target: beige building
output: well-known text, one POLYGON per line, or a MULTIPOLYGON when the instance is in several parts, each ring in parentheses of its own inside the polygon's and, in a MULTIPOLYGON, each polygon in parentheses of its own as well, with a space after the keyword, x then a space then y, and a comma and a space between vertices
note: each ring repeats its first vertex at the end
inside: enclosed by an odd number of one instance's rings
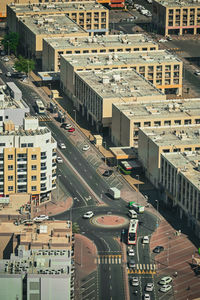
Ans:
POLYGON ((25 53, 25 55, 38 59, 42 59, 43 43, 43 39, 50 36, 55 37, 53 36, 58 36, 64 38, 78 36, 88 36, 87 32, 63 14, 55 15, 49 15, 48 16, 44 15, 36 16, 37 15, 31 16, 24 16, 18 18, 18 31, 20 38, 20 43, 21 51, 25 53))
POLYGON ((159 177, 160 165, 161 153, 175 152, 198 151, 200 150, 200 125, 194 124, 196 125, 170 126, 142 128, 139 129, 138 142, 138 157, 144 168, 147 178, 151 181, 154 186, 159 187, 159 177))
POLYGON ((37 118, 33 117, 28 117, 24 119, 24 125, 15 130, 12 126, 6 126, 3 132, 0 132, 0 195, 9 196, 7 195, 21 193, 34 195, 35 199, 39 201, 41 197, 46 197, 50 196, 52 190, 56 188, 56 150, 57 144, 51 135, 50 130, 46 127, 39 127, 37 118))
POLYGON ((61 74, 61 85, 69 90, 68 86, 74 81, 74 72, 78 71, 93 70, 97 71, 100 70, 105 71, 115 69, 120 69, 122 70, 131 68, 136 70, 140 75, 144 76, 147 80, 165 93, 174 93, 180 95, 182 94, 182 70, 183 64, 179 59, 165 50, 148 51, 144 51, 124 53, 124 52, 105 54, 91 54, 88 58, 88 54, 79 55, 77 60, 77 55, 69 55, 61 56, 60 72, 61 74))
POLYGON ((79 2, 63 2, 57 3, 53 2, 49 3, 29 4, 28 5, 12 4, 7 7, 7 23, 9 31, 14 32, 18 32, 18 17, 33 16, 35 15, 39 17, 46 15, 48 18, 48 15, 57 15, 63 14, 67 16, 91 35, 98 34, 108 34, 109 30, 109 10, 104 7, 100 4, 93 1, 81 1, 79 2))
POLYGON ((12 3, 21 4, 25 4, 33 2, 34 3, 38 3, 42 1, 39 0, 1 0, 0 3, 0 18, 6 18, 7 15, 6 6, 12 4, 12 3))
POLYGON ((200 124, 200 99, 175 99, 177 100, 158 101, 154 101, 150 103, 143 102, 135 103, 114 103, 112 110, 112 123, 111 138, 113 143, 117 146, 123 146, 138 147, 138 135, 139 127, 171 126, 178 125, 183 125, 200 124))
POLYGON ((82 54, 109 53, 118 52, 116 53, 123 52, 148 51, 158 50, 158 44, 151 40, 146 36, 142 34, 130 34, 126 35, 109 35, 105 36, 85 37, 78 37, 65 39, 59 38, 49 38, 43 40, 43 55, 42 66, 44 71, 48 70, 52 70, 59 71, 60 67, 60 55, 82 54))
POLYGON ((83 116, 86 116, 87 120, 99 130, 100 130, 104 127, 110 127, 112 120, 112 103, 125 103, 135 101, 154 101, 160 99, 166 100, 166 96, 133 69, 128 69, 126 70, 93 71, 83 71, 75 73, 75 84, 71 83, 70 91, 73 96, 72 99, 77 110, 81 112, 83 116))
POLYGON ((189 34, 200 34, 200 2, 191 0, 187 1, 163 0, 153 0, 153 12, 152 21, 155 27, 157 28, 158 32, 164 35, 169 35, 174 34, 178 35, 189 34))
POLYGON ((195 152, 191 152, 175 153, 164 153, 161 155, 160 184, 161 189, 162 193, 162 198, 166 205, 167 205, 171 208, 175 208, 179 214, 181 222, 189 226, 199 239, 200 237, 200 190, 199 186, 200 174, 200 151, 195 152))

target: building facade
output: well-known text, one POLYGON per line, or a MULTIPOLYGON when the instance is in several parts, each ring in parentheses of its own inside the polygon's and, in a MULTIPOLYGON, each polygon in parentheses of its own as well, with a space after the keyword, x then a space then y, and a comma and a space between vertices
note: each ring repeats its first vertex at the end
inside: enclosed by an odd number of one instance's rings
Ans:
POLYGON ((166 36, 173 34, 179 35, 188 34, 200 34, 200 3, 197 1, 184 1, 166 0, 168 1, 162 0, 153 0, 153 12, 152 21, 155 27, 157 28, 158 32, 166 36))
POLYGON ((199 164, 200 160, 200 155, 198 150, 197 152, 191 151, 193 152, 173 153, 163 153, 161 156, 160 181, 160 186, 162 193, 162 199, 166 205, 172 208, 176 208, 178 212, 181 222, 189 226, 199 239, 200 237, 200 197, 199 180, 200 168, 199 164))
POLYGON ((144 168, 145 174, 154 186, 159 187, 160 163, 161 157, 161 153, 177 152, 198 151, 200 150, 200 125, 195 124, 195 125, 174 126, 170 126, 143 128, 139 128, 138 143, 138 157, 144 168))
POLYGON ((56 150, 57 144, 51 135, 50 130, 46 127, 38 127, 38 119, 33 117, 24 119, 24 126, 15 130, 5 127, 5 131, 0 133, 0 190, 0 194, 6 196, 10 194, 21 193, 26 193, 31 194, 39 198, 42 196, 50 194, 52 190, 56 188, 56 150))
POLYGON ((112 142, 117 146, 121 146, 138 147, 138 136, 139 128, 142 127, 169 126, 183 125, 200 124, 200 117, 199 98, 195 99, 179 99, 163 101, 155 101, 148 103, 144 102, 120 103, 114 103, 112 109, 112 115, 111 138, 112 142))
POLYGON ((83 37, 69 38, 64 40, 60 38, 49 38, 43 40, 43 57, 42 66, 44 71, 49 70, 60 71, 60 55, 66 55, 77 54, 79 55, 84 54, 115 53, 124 52, 151 51, 158 50, 158 44, 151 40, 143 34, 129 34, 127 35, 111 35, 103 36, 87 37, 83 37))

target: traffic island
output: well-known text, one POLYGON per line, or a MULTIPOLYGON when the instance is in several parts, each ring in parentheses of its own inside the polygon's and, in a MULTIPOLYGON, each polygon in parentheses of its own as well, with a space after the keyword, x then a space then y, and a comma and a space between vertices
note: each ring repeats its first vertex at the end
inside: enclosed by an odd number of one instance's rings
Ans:
POLYGON ((115 215, 100 215, 102 216, 98 216, 91 219, 91 223, 99 227, 109 228, 113 228, 124 227, 124 226, 129 224, 129 219, 121 216, 115 215))

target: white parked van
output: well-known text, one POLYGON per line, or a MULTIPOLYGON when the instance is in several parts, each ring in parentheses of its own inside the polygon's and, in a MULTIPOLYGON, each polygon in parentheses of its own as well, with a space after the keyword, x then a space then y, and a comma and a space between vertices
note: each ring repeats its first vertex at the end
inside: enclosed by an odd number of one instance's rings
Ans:
POLYGON ((128 214, 131 219, 137 219, 137 213, 133 210, 129 210, 128 214))

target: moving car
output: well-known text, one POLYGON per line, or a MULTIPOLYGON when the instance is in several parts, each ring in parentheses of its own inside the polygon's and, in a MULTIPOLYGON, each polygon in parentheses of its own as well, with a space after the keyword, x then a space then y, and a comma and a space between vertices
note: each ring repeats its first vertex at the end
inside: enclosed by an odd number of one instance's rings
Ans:
POLYGON ((91 211, 86 212, 83 216, 83 218, 88 219, 92 218, 94 215, 95 214, 91 211))
POLYGON ((146 293, 145 293, 143 297, 144 300, 150 300, 150 295, 146 293))
POLYGON ((59 147, 62 149, 66 149, 66 145, 63 143, 59 143, 59 147))
POLYGON ((90 146, 86 144, 85 144, 82 149, 84 151, 86 151, 90 149, 90 146))
POLYGON ((65 129, 69 129, 72 128, 72 125, 68 123, 68 124, 65 125, 65 129))
POLYGON ((76 129, 72 127, 66 130, 69 132, 74 132, 75 130, 76 129))
POLYGON ((113 174, 113 170, 106 170, 103 174, 103 176, 108 177, 112 175, 113 174))
POLYGON ((9 60, 9 58, 7 57, 3 57, 2 60, 6 62, 10 61, 9 60))
POLYGON ((142 242, 144 244, 149 244, 149 237, 148 236, 144 236, 142 242))
POLYGON ((128 256, 134 256, 135 254, 135 253, 134 249, 130 248, 128 251, 128 256))
POLYGON ((200 76, 200 70, 195 70, 194 74, 197 76, 200 76))
POLYGON ((7 72, 6 75, 6 77, 11 77, 11 75, 12 77, 11 72, 7 72))
POLYGON ((133 277, 131 280, 131 285, 134 286, 139 286, 139 278, 137 277, 133 277))
POLYGON ((165 285, 169 284, 172 280, 172 277, 168 276, 164 277, 163 276, 159 282, 160 285, 165 285))
POLYGON ((145 286, 145 291, 149 292, 153 291, 154 287, 154 284, 152 283, 147 283, 146 288, 145 286))
POLYGON ((164 247, 162 246, 156 246, 153 250, 154 253, 159 253, 164 250, 164 247))
POLYGON ((172 287, 171 285, 164 285, 159 289, 160 291, 165 293, 169 291, 172 287))
POLYGON ((132 258, 130 258, 129 264, 129 268, 135 268, 136 264, 134 259, 132 258))
POLYGON ((33 221, 42 221, 47 220, 50 218, 46 215, 41 215, 39 216, 38 216, 34 218, 33 217, 33 221))
POLYGON ((63 159, 59 156, 58 155, 56 159, 57 163, 63 163, 63 159))

